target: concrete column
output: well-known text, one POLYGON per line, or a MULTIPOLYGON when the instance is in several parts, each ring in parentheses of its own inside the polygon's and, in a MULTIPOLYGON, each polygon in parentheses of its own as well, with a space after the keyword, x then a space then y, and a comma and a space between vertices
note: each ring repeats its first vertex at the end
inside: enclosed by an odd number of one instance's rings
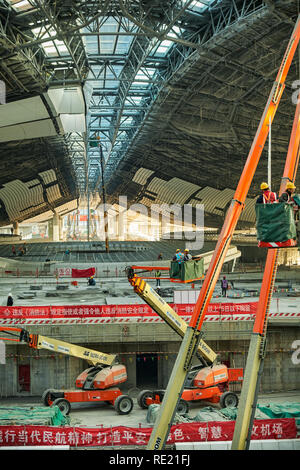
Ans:
POLYGON ((16 235, 20 235, 19 224, 18 222, 13 222, 13 234, 16 235))
POLYGON ((58 242, 59 240, 59 231, 60 233, 59 226, 60 222, 59 221, 59 215, 56 213, 54 213, 53 218, 53 240, 54 242, 58 242))
POLYGON ((53 220, 51 219, 52 220, 48 220, 48 236, 49 240, 52 240, 53 238, 53 220))
POLYGON ((63 217, 59 216, 59 240, 62 241, 63 239, 63 217))

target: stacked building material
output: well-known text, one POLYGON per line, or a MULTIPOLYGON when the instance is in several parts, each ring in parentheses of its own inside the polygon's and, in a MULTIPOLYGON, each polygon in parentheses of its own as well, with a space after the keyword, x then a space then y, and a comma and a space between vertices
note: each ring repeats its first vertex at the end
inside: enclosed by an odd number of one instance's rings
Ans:
POLYGON ((23 406, 21 407, 0 407, 0 425, 51 425, 56 426, 65 425, 69 424, 70 420, 69 416, 64 416, 58 407, 59 406, 45 407, 23 406))

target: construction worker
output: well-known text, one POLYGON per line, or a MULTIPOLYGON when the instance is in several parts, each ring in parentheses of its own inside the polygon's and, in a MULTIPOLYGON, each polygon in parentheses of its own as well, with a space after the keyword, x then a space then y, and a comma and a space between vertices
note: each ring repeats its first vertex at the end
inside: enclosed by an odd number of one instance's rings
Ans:
POLYGON ((173 261, 177 261, 180 265, 184 260, 184 255, 180 249, 177 249, 174 258, 173 256, 173 261))
POLYGON ((91 286, 95 286, 96 284, 96 280, 95 282, 94 276, 90 276, 88 279, 88 285, 91 286))
POLYGON ((7 306, 13 306, 13 298, 11 293, 8 294, 7 302, 7 306))
POLYGON ((155 273, 156 283, 156 288, 160 289, 160 283, 161 271, 157 270, 155 273))
POLYGON ((223 297, 227 297, 228 282, 227 280, 225 275, 221 281, 222 295, 223 297))
POLYGON ((300 230, 299 211, 299 207, 298 203, 293 197, 294 192, 295 194, 296 187, 293 182, 288 181, 286 185, 286 189, 279 198, 278 202, 289 204, 293 206, 294 216, 296 227, 298 244, 299 246, 300 238, 300 230))
POLYGON ((192 259, 192 255, 189 253, 189 249, 186 248, 184 251, 184 261, 188 261, 192 259))
POLYGON ((260 188, 262 191, 262 193, 258 198, 256 202, 257 203, 261 203, 265 204, 268 203, 272 203, 277 202, 277 195, 276 193, 271 191, 268 184, 269 183, 263 182, 260 187, 260 188))
POLYGON ((291 204, 294 204, 294 201, 292 196, 295 191, 296 187, 293 182, 288 182, 286 185, 286 189, 279 198, 279 202, 283 202, 291 204))

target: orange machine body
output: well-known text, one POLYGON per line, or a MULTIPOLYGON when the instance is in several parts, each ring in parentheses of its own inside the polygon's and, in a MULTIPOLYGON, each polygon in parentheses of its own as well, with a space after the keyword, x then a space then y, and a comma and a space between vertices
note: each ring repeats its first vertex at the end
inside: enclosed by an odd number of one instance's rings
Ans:
MULTIPOLYGON (((243 368, 227 368, 227 366, 223 364, 218 365, 204 367, 196 374, 190 387, 185 388, 182 393, 181 398, 187 402, 191 401, 204 400, 214 403, 219 403, 220 399, 224 392, 229 391, 229 384, 233 382, 243 382, 243 368)), ((159 391, 153 391, 152 397, 150 394, 145 398, 145 403, 147 407, 151 404, 159 404, 162 402, 163 394, 159 391)))
POLYGON ((95 389, 106 389, 108 388, 124 382, 127 380, 127 376, 126 367, 122 365, 115 365, 115 366, 107 368, 102 369, 95 377, 93 383, 95 389))
MULTIPOLYGON (((93 375, 93 379, 88 388, 96 389, 100 389, 104 390, 122 383, 127 380, 127 373, 126 368, 123 364, 119 364, 110 367, 106 367, 100 370, 95 374, 93 375)), ((82 372, 77 378, 75 383, 76 387, 82 389, 86 383, 87 379, 94 369, 94 367, 90 367, 82 372)))
POLYGON ((220 384, 218 383, 223 383, 228 381, 228 370, 226 366, 222 364, 217 365, 210 367, 206 367, 199 371, 195 377, 193 383, 194 387, 204 388, 220 384))

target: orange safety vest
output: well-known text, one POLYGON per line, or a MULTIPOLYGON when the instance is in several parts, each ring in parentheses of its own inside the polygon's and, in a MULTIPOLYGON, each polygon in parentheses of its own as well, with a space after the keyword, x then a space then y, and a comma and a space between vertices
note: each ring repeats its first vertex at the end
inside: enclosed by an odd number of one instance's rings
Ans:
POLYGON ((277 200, 277 196, 276 193, 272 192, 268 190, 263 192, 263 202, 264 204, 269 203, 273 203, 277 200))

